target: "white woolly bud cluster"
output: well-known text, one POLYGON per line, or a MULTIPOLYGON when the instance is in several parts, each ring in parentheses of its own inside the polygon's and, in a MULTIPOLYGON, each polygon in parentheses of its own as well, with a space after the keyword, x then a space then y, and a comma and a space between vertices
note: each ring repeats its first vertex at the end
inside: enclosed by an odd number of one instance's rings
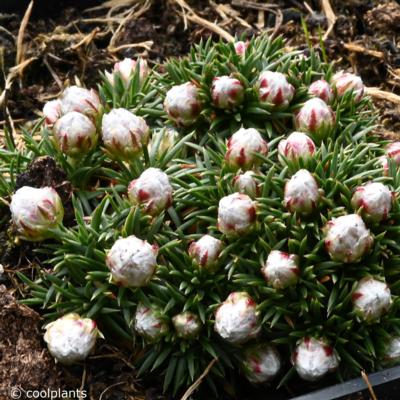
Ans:
POLYGON ((83 114, 87 116, 92 117, 96 116, 100 110, 101 104, 99 98, 97 94, 94 90, 90 90, 80 87, 76 86, 72 86, 65 89, 60 98, 61 106, 61 112, 63 115, 69 112, 75 111, 83 114))
POLYGON ((244 88, 242 84, 238 79, 227 76, 220 76, 213 79, 211 90, 211 97, 213 102, 216 107, 223 109, 233 109, 242 103, 244 98, 244 88))
POLYGON ((61 101, 58 99, 47 102, 44 106, 43 109, 43 114, 45 118, 45 121, 46 125, 51 126, 60 118, 62 114, 61 111, 61 101))
POLYGON ((197 315, 191 312, 186 311, 176 315, 172 318, 172 322, 178 337, 185 339, 193 339, 197 337, 202 327, 201 321, 197 315))
POLYGON ((385 156, 382 156, 380 160, 385 174, 389 173, 388 172, 389 166, 389 159, 394 161, 395 165, 398 166, 400 165, 400 142, 395 142, 388 144, 385 150, 385 156))
POLYGON ((259 97, 260 101, 270 103, 276 106, 283 107, 287 107, 292 100, 294 95, 295 90, 293 86, 288 82, 284 74, 277 72, 269 71, 265 71, 260 74, 259 80, 259 97))
POLYGON ((106 70, 105 74, 110 84, 114 86, 116 83, 116 76, 119 76, 125 87, 129 87, 129 85, 136 70, 137 64, 139 62, 139 76, 140 82, 143 82, 148 75, 150 71, 146 60, 141 58, 134 60, 130 58, 124 58, 123 60, 118 62, 114 64, 113 72, 111 73, 106 70))
POLYGON ((218 258, 222 250, 223 246, 223 242, 209 235, 204 235, 197 241, 190 244, 189 251, 189 255, 193 258, 195 262, 198 266, 207 270, 214 270, 218 263, 218 258))
POLYGON ((233 186, 235 191, 239 193, 245 194, 254 199, 257 195, 258 191, 258 186, 254 176, 255 175, 253 171, 248 171, 238 175, 233 178, 233 186))
POLYGON ((326 103, 330 103, 333 99, 334 95, 332 90, 328 82, 324 80, 317 80, 311 84, 308 90, 308 93, 313 96, 317 97, 324 101, 326 103))
POLYGON ((151 308, 146 306, 142 304, 138 304, 135 315, 134 326, 135 331, 141 336, 148 342, 155 342, 160 340, 164 336, 168 333, 169 329, 168 324, 163 317, 162 312, 156 308, 151 308))
POLYGON ((337 72, 332 78, 331 82, 336 91, 337 96, 341 97, 350 92, 351 90, 353 94, 355 102, 359 102, 362 98, 364 93, 364 85, 361 78, 359 76, 349 73, 342 71, 337 72))
POLYGON ((248 42, 238 41, 234 43, 234 46, 236 54, 240 56, 244 56, 248 47, 248 42))
MULTIPOLYGON (((278 155, 284 157, 290 161, 306 160, 312 157, 315 153, 316 147, 312 139, 302 132, 298 132, 294 131, 287 138, 280 141, 278 145, 278 155)), ((279 158, 283 161, 281 157, 279 158)))
POLYGON ((383 361, 385 365, 389 365, 389 366, 398 364, 400 361, 400 336, 396 336, 391 338, 388 344, 387 344, 385 352, 383 356, 383 361))

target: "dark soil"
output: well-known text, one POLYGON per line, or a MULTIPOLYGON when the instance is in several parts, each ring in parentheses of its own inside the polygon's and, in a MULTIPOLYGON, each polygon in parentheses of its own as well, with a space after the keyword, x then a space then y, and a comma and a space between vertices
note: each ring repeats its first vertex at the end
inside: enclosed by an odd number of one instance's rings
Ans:
MULTIPOLYGON (((141 55, 156 63, 170 57, 186 54, 191 45, 201 38, 218 36, 203 26, 188 22, 186 29, 182 10, 175 1, 160 0, 131 2, 130 7, 83 9, 103 3, 95 0, 65 1, 37 0, 25 32, 23 60, 33 59, 15 80, 0 108, 0 143, 4 125, 14 122, 17 126, 37 117, 45 102, 59 94, 63 86, 74 83, 75 77, 90 87, 96 85, 99 70, 110 69, 117 59, 141 55), (132 5, 136 4, 131 17, 126 18, 132 5), (118 27, 125 17, 125 23, 117 33, 118 27)), ((116 349, 104 346, 97 349, 96 356, 89 359, 85 366, 76 366, 67 370, 57 368, 45 349, 40 331, 42 321, 36 312, 18 305, 13 294, 19 287, 14 271, 30 269, 32 254, 31 248, 16 247, 11 243, 6 229, 1 229, 0 238, 1 254, 8 256, 0 260, 10 277, 6 288, 0 285, 0 389, 19 385, 25 388, 69 387, 75 389, 82 386, 89 391, 91 399, 150 399, 161 398, 157 382, 138 382, 131 364, 116 349)), ((386 91, 400 94, 400 4, 393 0, 330 0, 337 19, 334 29, 325 41, 327 56, 337 69, 350 67, 362 77, 367 86, 375 86, 386 91)), ((317 47, 328 26, 328 21, 317 0, 308 1, 311 11, 299 0, 282 0, 270 2, 278 6, 261 13, 254 6, 255 2, 238 0, 214 2, 205 0, 187 2, 199 16, 218 25, 233 35, 249 35, 265 30, 284 35, 287 40, 287 46, 305 48, 306 39, 301 23, 302 17, 308 26, 310 42, 317 47)), ((28 0, 1 0, 0 8, 0 95, 11 66, 15 65, 18 33, 28 0)), ((47 157, 35 161, 26 172, 18 177, 17 186, 54 186, 65 203, 70 204, 72 188, 52 159, 47 157)), ((375 100, 381 116, 381 130, 389 137, 400 138, 400 104, 384 100, 375 100)), ((227 382, 225 386, 226 397, 252 400, 265 397, 264 389, 256 391, 245 383, 240 394, 232 392, 232 386, 227 382)), ((66 210, 66 221, 74 219, 70 205, 66 210)), ((0 399, 10 398, 2 392, 0 399)), ((290 394, 284 393, 281 398, 289 398, 290 394)), ((267 3, 258 1, 259 6, 267 3)))

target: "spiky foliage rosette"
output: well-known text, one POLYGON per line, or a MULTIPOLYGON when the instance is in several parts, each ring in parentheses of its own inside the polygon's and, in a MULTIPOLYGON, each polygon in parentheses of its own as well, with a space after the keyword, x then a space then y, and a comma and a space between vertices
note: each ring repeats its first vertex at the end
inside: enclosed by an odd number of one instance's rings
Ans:
MULTIPOLYGON (((400 335, 399 302, 400 231, 398 195, 400 180, 394 159, 382 168, 383 144, 369 134, 375 117, 368 98, 357 99, 351 90, 334 94, 324 109, 336 122, 321 134, 307 129, 321 113, 311 108, 300 127, 315 140, 307 154, 294 143, 291 152, 278 151, 279 143, 297 129, 296 116, 313 93, 308 86, 319 79, 331 83, 332 70, 312 52, 310 56, 284 49, 284 40, 261 37, 250 40, 244 52, 236 53, 234 44, 203 42, 193 48, 187 58, 169 60, 158 72, 141 73, 138 62, 131 70, 130 81, 117 74, 104 76, 100 89, 101 106, 92 118, 98 137, 97 144, 78 159, 69 157, 54 143, 51 126, 38 124, 33 133, 42 132, 38 141, 27 132, 24 137, 26 150, 20 154, 9 139, 8 150, 1 151, 2 196, 12 195, 15 177, 35 156, 52 155, 75 186, 73 201, 75 218, 71 228, 60 224, 51 230, 52 241, 44 242, 37 247, 42 262, 33 281, 20 274, 32 293, 25 303, 45 308, 45 318, 52 320, 72 312, 96 321, 106 338, 115 339, 133 351, 140 374, 155 372, 163 378, 164 390, 178 393, 208 371, 204 381, 218 396, 219 382, 242 368, 249 349, 272 348, 281 354, 282 368, 274 386, 288 383, 294 374, 299 343, 308 357, 308 343, 314 343, 321 359, 334 353, 340 361, 336 373, 339 379, 357 374, 360 369, 374 370, 386 355, 385 340, 400 335), (117 240, 135 235, 135 246, 153 250, 145 278, 136 284, 133 280, 142 272, 138 258, 126 259, 126 255, 111 254, 118 262, 118 276, 122 276, 124 265, 138 270, 116 283, 110 251, 117 240), (128 117, 133 121, 107 133, 121 136, 132 148, 129 157, 118 157, 118 146, 104 146, 101 139, 101 118, 115 108, 123 108, 144 120, 128 117), (361 219, 368 214, 368 197, 351 201, 356 189, 370 181, 383 183, 394 194, 390 209, 386 207, 380 219, 361 219), (363 299, 359 283, 374 278, 385 288, 385 304, 363 299), (371 320, 361 307, 379 308, 371 320), (352 216, 341 220, 345 229, 328 232, 345 215, 352 216), (180 96, 164 101, 173 86, 180 86, 171 93, 180 96), (246 141, 242 132, 251 132, 246 141), (279 92, 289 87, 289 94, 279 92)), ((249 362, 257 374, 257 357, 249 362)))

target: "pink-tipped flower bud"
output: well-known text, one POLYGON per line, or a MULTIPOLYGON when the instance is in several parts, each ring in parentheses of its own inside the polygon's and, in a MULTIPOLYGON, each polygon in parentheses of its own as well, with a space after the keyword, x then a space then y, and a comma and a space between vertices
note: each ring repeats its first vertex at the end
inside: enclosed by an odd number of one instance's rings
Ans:
POLYGON ((334 75, 331 80, 332 85, 335 89, 338 97, 343 97, 347 93, 352 92, 354 96, 354 100, 357 104, 362 98, 364 93, 364 85, 362 80, 359 76, 349 73, 342 71, 340 71, 334 75))
POLYGON ((304 380, 313 382, 318 380, 325 376, 327 373, 334 372, 337 368, 339 364, 339 359, 334 349, 323 339, 310 338, 306 337, 299 342, 296 347, 292 356, 292 362, 299 376, 304 380))
POLYGON ((56 228, 62 221, 64 215, 64 211, 61 199, 55 190, 51 187, 37 188, 25 186, 16 191, 12 197, 10 207, 13 223, 21 237, 26 240, 31 241, 40 241, 52 236, 50 230, 56 228))
POLYGON ((59 362, 65 365, 70 365, 77 362, 85 360, 94 348, 97 337, 101 335, 96 327, 96 323, 92 319, 86 318, 81 318, 77 313, 70 313, 45 326, 46 332, 43 338, 47 344, 50 354, 59 362))
POLYGON ((152 343, 159 341, 163 337, 168 333, 169 327, 164 315, 160 309, 154 308, 149 308, 142 304, 138 304, 135 315, 134 328, 137 334, 143 337, 147 342, 152 343))
POLYGON ((138 57, 137 61, 130 58, 125 58, 122 61, 115 63, 112 74, 106 71, 106 76, 111 85, 115 86, 116 80, 116 76, 120 77, 125 87, 129 87, 130 83, 135 72, 137 63, 139 62, 139 76, 140 82, 143 82, 149 74, 149 68, 146 60, 138 57))
POLYGON ((220 76, 213 79, 211 90, 211 94, 212 100, 215 106, 222 109, 234 109, 243 102, 244 96, 244 88, 242 84, 238 79, 227 76, 220 76))
POLYGON ((293 213, 295 212, 302 215, 310 215, 317 207, 320 196, 319 188, 315 179, 307 169, 301 169, 292 176, 290 180, 286 183, 284 191, 284 205, 289 211, 293 213))
POLYGON ((234 43, 234 46, 236 54, 240 56, 244 56, 248 47, 248 42, 240 41, 238 41, 234 43))
POLYGON ((58 119, 54 125, 53 131, 53 135, 56 145, 62 152, 71 157, 78 157, 91 151, 97 145, 97 137, 96 128, 91 119, 84 115, 78 112, 69 112, 58 119))
POLYGON ((352 300, 355 313, 362 319, 368 321, 376 321, 390 309, 392 302, 390 289, 386 283, 369 277, 370 278, 364 278, 360 280, 352 295, 352 300))
POLYGON ((186 82, 186 83, 172 87, 167 93, 164 103, 164 109, 168 116, 173 121, 179 126, 190 126, 196 122, 202 109, 202 105, 199 96, 198 90, 196 86, 190 82, 186 82))
POLYGON ((236 169, 240 168, 243 170, 248 170, 259 165, 263 161, 256 156, 258 154, 266 156, 268 152, 268 145, 261 135, 256 129, 252 128, 247 129, 241 128, 231 136, 227 144, 227 151, 225 157, 227 165, 236 169))
POLYGON ((327 138, 334 128, 336 119, 335 114, 329 106, 324 101, 319 98, 312 98, 304 103, 304 104, 298 113, 295 120, 297 129, 310 133, 320 140, 327 138))
POLYGON ((253 383, 262 383, 270 381, 276 377, 280 370, 281 366, 281 362, 279 354, 275 348, 267 344, 255 344, 257 345, 250 346, 245 349, 243 353, 242 364, 242 369, 247 379, 253 383))
POLYGON ((113 245, 107 255, 106 263, 111 272, 113 281, 118 285, 126 287, 142 287, 147 285, 154 273, 157 263, 158 247, 155 245, 151 245, 146 241, 140 239, 133 235, 128 237, 118 239, 113 245))
POLYGON ((254 177, 254 171, 248 171, 242 174, 236 175, 233 179, 233 186, 235 191, 239 193, 245 194, 254 199, 258 193, 258 186, 256 181, 254 177))
POLYGON ((317 97, 324 101, 326 103, 330 103, 333 99, 334 95, 332 90, 328 82, 324 80, 317 80, 311 84, 308 90, 308 93, 312 96, 317 97))
POLYGON ((144 119, 135 115, 126 109, 119 108, 117 109, 113 109, 107 114, 103 114, 102 125, 102 138, 105 146, 112 156, 126 160, 130 159, 138 154, 142 150, 142 146, 147 145, 149 137, 149 128, 144 119))
POLYGON ((313 157, 316 151, 316 147, 312 139, 302 132, 298 132, 294 131, 287 138, 280 141, 278 145, 278 153, 281 162, 283 162, 283 157, 290 161, 307 160, 313 157))
POLYGON ((359 262, 362 258, 369 250, 373 244, 374 240, 361 217, 356 214, 351 214, 335 218, 328 222, 325 228, 325 246, 332 260, 334 261, 346 263, 354 263, 359 262))
POLYGON ((351 200, 351 203, 355 211, 361 208, 363 217, 372 221, 379 222, 386 219, 391 209, 393 198, 392 192, 388 188, 388 187, 378 182, 370 182, 362 186, 357 187, 351 200))
POLYGON ((396 336, 391 338, 388 344, 387 344, 385 352, 383 356, 383 360, 382 360, 386 366, 393 366, 400 363, 400 336, 396 336))
POLYGON ((294 95, 295 90, 293 86, 288 82, 284 74, 277 72, 269 71, 265 71, 260 74, 259 80, 259 97, 260 101, 270 103, 276 106, 283 107, 287 107, 292 100, 294 95))
POLYGON ((213 271, 217 267, 218 263, 218 258, 222 250, 223 246, 223 242, 209 235, 204 235, 197 242, 192 242, 189 248, 189 254, 193 259, 196 265, 206 270, 213 271))
POLYGON ((95 117, 100 111, 101 105, 99 98, 97 94, 93 89, 89 90, 81 87, 76 86, 72 86, 65 89, 60 98, 61 104, 61 111, 63 115, 70 112, 74 111, 79 112, 87 116, 91 117, 95 117))
POLYGON ((201 321, 197 315, 191 312, 186 311, 176 315, 172 318, 172 322, 176 332, 177 336, 184 339, 195 339, 198 335, 202 327, 201 321))
POLYGON ((132 181, 128 187, 128 197, 132 204, 143 206, 145 212, 151 215, 157 215, 169 207, 172 203, 172 196, 173 190, 167 174, 158 168, 148 168, 141 174, 139 178, 132 181))
POLYGON ((46 125, 51 126, 60 118, 62 114, 61 111, 61 101, 58 99, 47 102, 44 106, 43 109, 43 116, 45 117, 45 121, 46 125))
POLYGON ((290 254, 276 250, 272 250, 269 255, 266 262, 261 269, 261 271, 265 278, 268 284, 277 289, 283 289, 297 284, 300 273, 298 255, 290 254))
POLYGON ((237 193, 235 193, 224 197, 220 200, 218 210, 218 229, 224 234, 228 236, 234 236, 248 233, 256 223, 256 204, 248 195, 237 193))
POLYGON ((251 297, 245 292, 233 292, 228 297, 218 308, 215 315, 215 331, 224 339, 228 342, 234 344, 240 344, 248 341, 258 335, 261 329, 259 318, 259 314, 256 309, 257 305, 251 297))
POLYGON ((394 161, 395 165, 398 166, 400 165, 400 142, 395 142, 388 144, 385 150, 385 156, 380 157, 381 163, 384 170, 384 174, 387 175, 389 168, 389 159, 394 161))

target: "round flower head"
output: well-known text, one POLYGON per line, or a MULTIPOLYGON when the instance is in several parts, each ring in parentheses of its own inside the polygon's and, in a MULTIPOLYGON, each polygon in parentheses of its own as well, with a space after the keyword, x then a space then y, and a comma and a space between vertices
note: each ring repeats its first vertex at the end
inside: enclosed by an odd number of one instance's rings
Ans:
POLYGON ((149 308, 142 304, 138 304, 135 315, 134 328, 136 332, 141 336, 148 342, 157 342, 164 336, 168 333, 169 329, 168 324, 163 317, 163 313, 156 308, 149 308))
POLYGON ((252 198, 256 198, 258 190, 258 186, 256 181, 254 178, 254 172, 252 171, 248 171, 244 173, 239 175, 238 175, 233 178, 233 186, 235 191, 239 193, 246 194, 252 198))
POLYGON ((142 146, 147 144, 149 136, 149 128, 144 119, 135 115, 126 109, 119 108, 117 109, 113 109, 107 114, 103 114, 102 125, 102 136, 103 142, 108 151, 114 156, 127 160, 135 156, 142 150, 142 146))
POLYGON ((50 230, 57 227, 62 222, 64 211, 61 199, 55 190, 51 187, 37 188, 25 186, 16 191, 12 198, 10 206, 13 224, 23 239, 30 241, 41 241, 51 236, 50 230))
POLYGON ((45 326, 46 332, 43 338, 47 344, 49 352, 56 360, 65 365, 69 365, 86 359, 95 346, 96 340, 99 335, 95 321, 88 318, 81 318, 77 313, 70 313, 45 326))
POLYGON ((298 130, 310 133, 316 138, 320 140, 325 139, 332 131, 335 125, 335 115, 331 108, 322 100, 319 98, 312 98, 304 103, 304 104, 297 115, 295 121, 298 130))
POLYGON ((97 143, 97 137, 96 128, 92 121, 86 115, 73 111, 64 115, 56 121, 53 130, 53 136, 57 147, 61 149, 61 151, 71 157, 78 157, 86 153, 87 153, 95 147, 97 143))
POLYGON ((390 290, 386 283, 380 281, 372 278, 364 278, 358 282, 358 284, 352 296, 353 305, 356 313, 359 316, 364 320, 369 321, 374 321, 378 319, 389 310, 392 302, 390 290))
POLYGON ((157 215, 169 207, 172 203, 172 196, 173 190, 170 184, 167 174, 157 168, 148 168, 141 174, 139 178, 132 181, 128 187, 128 196, 132 204, 137 205, 143 205, 145 212, 151 215, 157 215))
POLYGON ((239 235, 248 233, 254 225, 256 221, 256 203, 252 201, 250 197, 244 194, 235 193, 222 198, 219 203, 218 212, 218 229, 224 234, 229 236, 232 235, 239 235))
POLYGON ((279 354, 275 348, 267 344, 258 344, 246 348, 243 353, 242 364, 242 368, 245 375, 248 380, 253 383, 262 383, 270 381, 276 377, 281 367, 281 362, 279 354))
POLYGON ((298 257, 297 255, 290 254, 276 250, 272 250, 269 255, 266 262, 261 269, 261 271, 268 283, 273 287, 277 289, 281 289, 296 285, 300 273, 298 257))
POLYGON ((204 235, 197 242, 192 242, 189 248, 189 254, 193 259, 198 266, 207 270, 214 270, 218 263, 218 258, 221 252, 223 247, 223 242, 209 235, 204 235))
POLYGON ((386 350, 384 354, 383 359, 384 363, 389 366, 394 365, 400 363, 400 336, 394 336, 396 337, 392 337, 386 347, 386 350))
POLYGON ((172 87, 167 93, 164 103, 164 109, 170 119, 180 126, 189 126, 195 123, 201 111, 201 102, 199 96, 197 87, 193 84, 187 81, 186 83, 172 87))
POLYGON ((328 82, 324 80, 317 80, 311 84, 308 90, 308 93, 313 96, 319 98, 324 101, 324 102, 329 103, 333 100, 333 92, 328 82))
POLYGON ((172 318, 172 322, 178 337, 185 339, 193 339, 197 337, 202 327, 201 321, 197 315, 191 312, 183 312, 176 315, 172 318))
POLYGON ((388 144, 385 150, 386 155, 382 157, 381 158, 381 162, 382 166, 384 169, 384 173, 387 174, 389 169, 389 159, 394 161, 395 165, 398 166, 400 165, 400 142, 395 142, 388 144))
POLYGON ((129 237, 118 239, 113 245, 106 258, 106 263, 111 272, 113 280, 116 284, 127 287, 141 287, 147 285, 154 273, 157 262, 158 247, 155 245, 151 245, 146 241, 140 239, 133 235, 129 237))
POLYGON ((309 171, 304 169, 301 169, 292 176, 290 180, 286 183, 284 191, 284 205, 290 212, 305 215, 309 215, 316 209, 320 196, 319 189, 316 181, 309 171))
POLYGON ((238 106, 243 102, 244 94, 244 88, 242 84, 238 79, 232 78, 228 76, 223 76, 219 77, 214 77, 211 89, 211 94, 212 100, 215 106, 222 109, 232 109, 238 106))
POLYGON ((100 109, 101 105, 99 98, 96 92, 92 89, 90 90, 76 86, 72 86, 65 89, 60 98, 61 104, 61 109, 62 115, 74 111, 79 112, 87 116, 92 117, 97 115, 100 109))
POLYGON ((245 292, 232 292, 217 310, 215 316, 215 331, 224 339, 228 342, 234 344, 240 344, 246 342, 251 339, 256 337, 259 333, 261 329, 259 322, 259 315, 256 309, 256 304, 252 298, 245 292))
POLYGON ((357 104, 362 98, 364 93, 364 85, 361 78, 359 76, 349 73, 342 71, 337 72, 332 78, 331 82, 336 91, 336 94, 340 97, 344 96, 347 93, 352 92, 354 96, 354 100, 357 104))
POLYGON ((298 343, 292 356, 292 362, 299 376, 303 379, 309 381, 316 381, 320 379, 328 373, 335 371, 339 364, 339 360, 333 348, 331 347, 322 339, 308 338, 309 337, 303 339, 298 343))
POLYGON ((325 246, 332 260, 345 263, 352 263, 359 262, 364 255, 368 252, 372 245, 374 240, 361 217, 356 214, 351 214, 335 218, 328 222, 325 228, 325 246))
POLYGON ((256 129, 252 128, 247 129, 241 128, 231 136, 227 144, 227 151, 225 157, 227 165, 236 169, 240 168, 243 170, 248 170, 262 163, 262 160, 255 155, 258 154, 266 156, 268 152, 268 145, 261 135, 256 129))
POLYGON ((60 100, 56 99, 58 100, 53 100, 46 103, 43 108, 43 114, 45 118, 45 121, 46 125, 51 126, 61 117, 61 104, 60 100))
POLYGON ((286 78, 282 73, 270 71, 265 71, 260 74, 259 80, 259 97, 260 101, 270 103, 276 106, 287 107, 293 98, 295 90, 293 86, 289 84, 286 78))
POLYGON ((121 61, 114 64, 113 73, 105 72, 106 76, 111 85, 115 85, 116 81, 116 74, 120 77, 125 87, 129 87, 131 81, 136 69, 137 62, 139 62, 139 76, 140 82, 143 82, 149 74, 149 68, 146 60, 138 57, 137 61, 130 58, 125 58, 121 61))
POLYGON ((236 54, 240 56, 244 56, 248 47, 248 42, 238 41, 234 43, 234 46, 236 54))
POLYGON ((365 185, 357 187, 351 201, 351 203, 355 211, 362 207, 363 216, 367 219, 378 222, 387 218, 388 214, 391 209, 393 196, 391 192, 386 186, 381 183, 375 182, 370 182, 365 185))
POLYGON ((316 147, 312 139, 302 132, 292 132, 287 138, 280 141, 278 145, 278 155, 282 157, 280 157, 281 162, 283 162, 282 156, 291 161, 298 161, 299 159, 306 160, 312 157, 315 153, 316 147))

